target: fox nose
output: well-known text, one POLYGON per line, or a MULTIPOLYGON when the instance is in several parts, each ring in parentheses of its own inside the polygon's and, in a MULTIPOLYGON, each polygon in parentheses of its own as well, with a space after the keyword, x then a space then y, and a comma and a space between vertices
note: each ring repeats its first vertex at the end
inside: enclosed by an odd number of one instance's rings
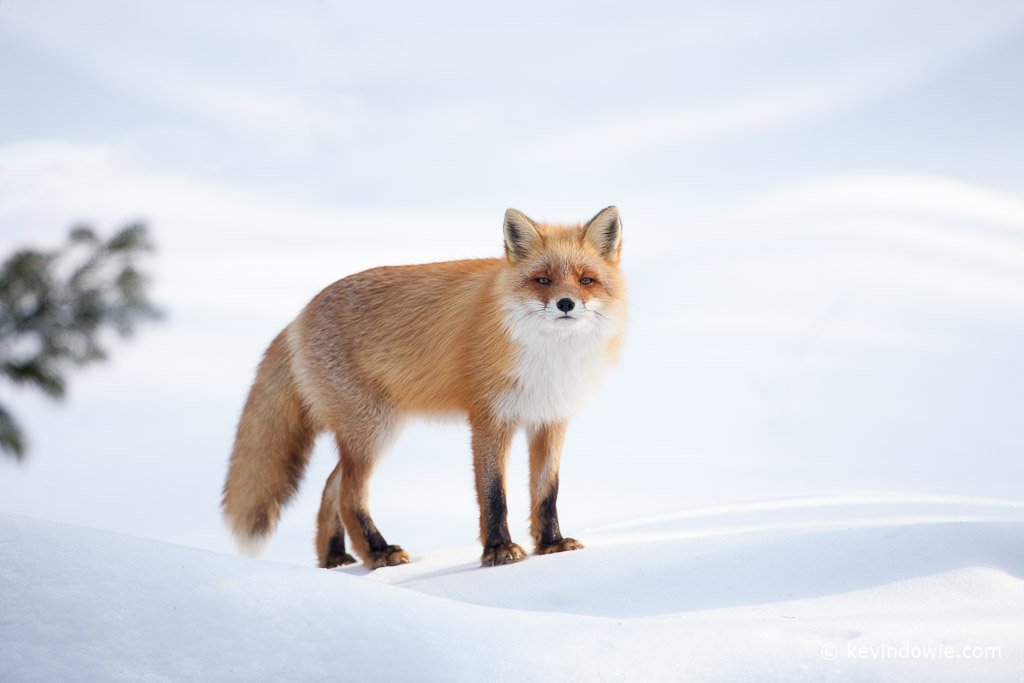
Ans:
POLYGON ((573 300, 569 298, 561 298, 556 304, 557 308, 564 313, 567 313, 575 308, 575 304, 573 300))

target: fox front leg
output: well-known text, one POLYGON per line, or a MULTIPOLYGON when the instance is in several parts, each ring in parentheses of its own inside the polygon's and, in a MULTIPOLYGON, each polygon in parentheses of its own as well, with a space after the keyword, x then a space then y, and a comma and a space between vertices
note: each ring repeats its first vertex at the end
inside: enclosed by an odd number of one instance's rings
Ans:
POLYGON ((507 507, 505 491, 505 474, 507 458, 514 431, 511 425, 496 423, 487 419, 479 419, 472 422, 472 443, 475 478, 480 515, 480 539, 483 546, 482 566, 493 566, 518 562, 526 557, 526 552, 518 545, 512 542, 507 521, 507 507))
POLYGON ((543 425, 529 434, 531 505, 531 534, 534 541, 536 554, 547 554, 584 548, 583 544, 571 538, 563 537, 560 530, 556 506, 559 482, 559 466, 566 428, 566 423, 562 422, 543 425))

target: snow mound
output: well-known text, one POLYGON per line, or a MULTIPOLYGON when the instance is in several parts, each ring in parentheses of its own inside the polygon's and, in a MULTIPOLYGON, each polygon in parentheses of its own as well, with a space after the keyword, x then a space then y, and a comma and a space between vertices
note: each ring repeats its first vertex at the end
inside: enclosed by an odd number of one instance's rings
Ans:
POLYGON ((501 680, 744 679, 1001 679, 1019 675, 1024 651, 1024 523, 1018 520, 850 522, 747 530, 695 531, 658 519, 656 533, 639 531, 650 524, 619 524, 615 535, 594 532, 583 551, 529 559, 515 566, 478 568, 476 548, 468 546, 429 553, 409 565, 370 572, 360 569, 327 571, 234 557, 176 545, 5 514, 0 516, 0 674, 4 680, 199 679, 347 680, 356 678, 438 680, 489 678, 501 680))

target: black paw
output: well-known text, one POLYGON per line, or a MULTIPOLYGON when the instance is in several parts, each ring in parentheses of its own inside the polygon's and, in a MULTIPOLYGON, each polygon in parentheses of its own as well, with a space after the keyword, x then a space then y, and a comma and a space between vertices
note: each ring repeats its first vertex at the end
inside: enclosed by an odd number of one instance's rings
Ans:
POLYGON ((584 545, 575 539, 569 538, 564 538, 548 545, 538 545, 535 550, 536 555, 543 555, 567 551, 582 549, 584 545))
POLYGON ((339 554, 330 554, 325 560, 323 566, 325 568, 334 568, 334 567, 350 565, 356 563, 357 561, 353 556, 346 552, 339 554))
POLYGON ((484 552, 481 559, 483 566, 494 566, 514 563, 525 559, 527 554, 522 547, 514 543, 509 543, 485 548, 484 552))
POLYGON ((410 562, 408 554, 400 547, 396 545, 390 545, 382 550, 371 552, 369 557, 364 564, 370 569, 374 569, 387 566, 393 566, 410 562))

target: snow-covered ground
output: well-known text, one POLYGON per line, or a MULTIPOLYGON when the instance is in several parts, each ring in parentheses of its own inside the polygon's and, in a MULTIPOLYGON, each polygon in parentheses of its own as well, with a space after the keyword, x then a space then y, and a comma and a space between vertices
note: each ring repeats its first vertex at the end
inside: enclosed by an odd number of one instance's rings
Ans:
POLYGON ((777 501, 752 507, 696 510, 589 531, 587 549, 496 568, 480 568, 476 546, 415 553, 412 564, 368 573, 365 569, 323 570, 238 558, 201 550, 6 514, 0 517, 0 602, 0 674, 7 680, 605 680, 1015 680, 1024 669, 1024 511, 1020 506, 987 500, 944 500, 892 497, 777 501), (887 516, 865 518, 860 515, 881 504, 887 516))
MULTIPOLYGON (((112 362, 74 374, 63 406, 0 383, 0 400, 24 425, 31 451, 23 465, 0 457, 0 679, 269 677, 326 678, 365 675, 621 678, 623 673, 681 678, 1006 679, 1023 672, 1020 552, 1024 471, 1024 88, 1024 6, 1017 0, 954 3, 873 1, 674 2, 354 3, 333 0, 181 2, 10 0, 0 5, 0 254, 22 245, 55 245, 78 220, 109 231, 136 217, 148 220, 159 248, 150 265, 167 319, 126 344, 112 343, 112 362), (217 509, 235 422, 259 356, 271 338, 327 283, 365 267, 500 254, 500 217, 509 205, 546 220, 580 220, 613 202, 622 210, 632 320, 621 364, 569 428, 559 505, 563 529, 589 544, 585 551, 488 571, 476 569, 476 513, 467 430, 459 424, 412 424, 374 474, 370 507, 384 535, 413 553, 414 564, 375 573, 314 571, 312 537, 321 486, 336 461, 330 439, 320 440, 301 490, 261 562, 237 559, 217 509), (912 656, 898 648, 947 646, 957 656, 912 656), (1000 656, 966 657, 963 647, 998 647, 1000 656)), ((527 540, 526 445, 517 440, 510 463, 510 526, 519 542, 527 540)))

